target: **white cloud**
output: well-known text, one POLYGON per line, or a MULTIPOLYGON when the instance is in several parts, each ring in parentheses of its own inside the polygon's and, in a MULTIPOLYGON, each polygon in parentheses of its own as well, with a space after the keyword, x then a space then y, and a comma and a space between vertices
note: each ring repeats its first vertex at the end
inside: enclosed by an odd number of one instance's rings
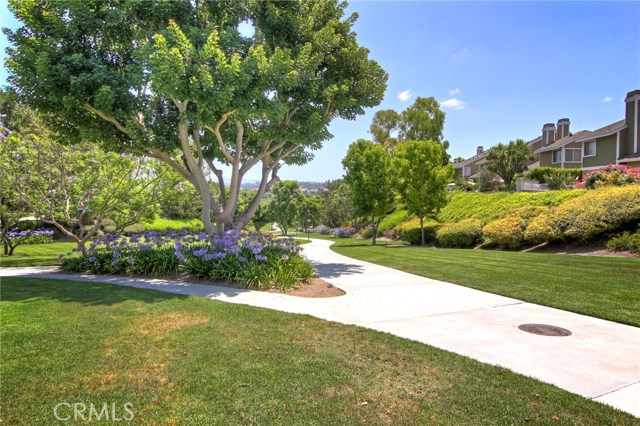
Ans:
POLYGON ((406 90, 402 92, 398 95, 398 97, 402 102, 407 101, 412 95, 410 91, 411 90, 406 90))
POLYGON ((453 53, 452 58, 455 60, 463 60, 470 56, 470 50, 467 48, 463 48, 457 52, 453 53))
POLYGON ((460 94, 461 90, 462 89, 456 88, 455 89, 449 90, 449 92, 448 93, 452 96, 456 96, 454 95, 460 94))
POLYGON ((466 107, 467 103, 461 100, 455 98, 451 98, 442 102, 441 105, 446 108, 451 108, 455 110, 462 110, 466 107))
POLYGON ((612 101, 613 99, 613 97, 609 96, 607 96, 602 99, 603 104, 604 103, 608 103, 612 101))

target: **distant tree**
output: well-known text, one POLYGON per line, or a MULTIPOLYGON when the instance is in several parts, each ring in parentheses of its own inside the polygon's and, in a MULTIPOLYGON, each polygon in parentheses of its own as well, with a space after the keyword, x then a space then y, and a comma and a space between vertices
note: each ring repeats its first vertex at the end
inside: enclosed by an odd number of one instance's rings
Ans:
POLYGON ((382 218, 393 206, 394 197, 393 184, 393 174, 391 170, 391 156, 382 146, 371 141, 360 139, 350 145, 346 157, 341 161, 346 171, 345 180, 351 187, 352 199, 356 215, 370 217, 372 229, 372 245, 376 244, 377 225, 382 218))
POLYGON ((288 235, 288 230, 294 226, 299 220, 301 206, 304 196, 301 192, 298 181, 282 181, 277 183, 273 186, 272 191, 274 196, 271 202, 270 208, 273 219, 278 224, 284 235, 288 235))
POLYGON ((355 215, 355 211, 352 202, 350 186, 341 179, 330 181, 325 182, 325 189, 322 196, 324 198, 323 205, 320 215, 320 223, 332 228, 340 227, 353 219, 355 215))
POLYGON ((300 207, 299 216, 299 222, 301 226, 306 233, 310 226, 314 226, 319 224, 320 214, 322 210, 323 204, 323 199, 319 196, 316 195, 314 196, 303 197, 300 207))
POLYGON ((272 198, 264 198, 261 202, 258 208, 252 218, 250 222, 253 226, 256 232, 260 232, 263 227, 273 221, 273 216, 271 206, 272 198))
POLYGON ((432 140, 442 145, 442 164, 447 165, 451 159, 450 155, 446 152, 449 147, 449 142, 443 139, 443 133, 445 114, 440 108, 439 103, 432 97, 427 98, 417 97, 412 105, 400 113, 393 110, 380 110, 375 113, 370 129, 374 142, 381 144, 390 152, 399 144, 409 140, 416 141, 432 140), (396 136, 392 136, 393 132, 397 132, 396 136))
POLYGON ((388 109, 386 110, 380 110, 375 113, 369 130, 373 137, 373 141, 382 145, 389 151, 392 151, 398 143, 397 131, 402 117, 394 110, 388 109), (391 135, 395 133, 395 137, 391 135))
POLYGON ((352 27, 358 15, 345 16, 346 2, 334 1, 74 1, 63 0, 27 1, 9 1, 9 9, 24 25, 14 31, 4 30, 11 45, 7 51, 10 84, 28 105, 43 112, 47 122, 65 142, 94 141, 111 150, 149 156, 167 163, 198 190, 201 200, 201 219, 208 235, 245 227, 266 192, 278 179, 277 173, 284 164, 305 165, 331 136, 327 128, 335 118, 354 119, 382 101, 388 76, 378 63, 369 59, 369 50, 359 45, 352 27), (242 179, 254 168, 260 169, 260 184, 246 210, 236 216, 242 179), (220 200, 210 193, 210 179, 215 179, 220 190, 220 200), (238 31, 239 25, 249 22, 254 29, 250 35, 238 31))
POLYGON ((427 98, 417 97, 414 103, 401 113, 401 120, 399 124, 400 133, 404 140, 421 141, 432 140, 441 144, 445 118, 445 113, 441 110, 438 102, 432 97, 427 98))
POLYGON ((494 192, 500 190, 501 183, 500 176, 493 172, 488 169, 485 164, 480 166, 475 179, 477 184, 477 188, 479 192, 494 192))
POLYGON ((490 148, 487 153, 487 161, 486 165, 487 169, 501 177, 506 187, 510 188, 516 175, 523 172, 527 169, 527 163, 533 158, 530 146, 526 141, 519 139, 515 141, 511 141, 507 144, 500 143, 495 146, 490 148))
POLYGON ((420 218, 421 244, 425 246, 424 220, 426 216, 433 215, 446 204, 446 187, 453 175, 453 168, 452 164, 442 165, 442 146, 435 141, 408 141, 396 147, 394 151, 394 159, 393 168, 397 175, 396 179, 398 191, 408 210, 420 218))

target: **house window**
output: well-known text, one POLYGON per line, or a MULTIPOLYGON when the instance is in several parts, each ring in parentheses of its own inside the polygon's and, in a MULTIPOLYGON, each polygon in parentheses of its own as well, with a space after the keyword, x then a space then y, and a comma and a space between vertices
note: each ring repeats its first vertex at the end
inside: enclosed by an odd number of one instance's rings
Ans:
POLYGON ((562 150, 556 150, 552 152, 552 163, 561 163, 562 161, 562 150))
POLYGON ((565 149, 565 162, 578 163, 582 162, 581 161, 581 149, 569 148, 571 149, 565 149))
POLYGON ((464 166, 463 169, 463 174, 462 172, 463 177, 467 177, 470 176, 471 172, 470 171, 470 167, 466 166, 464 166))
POLYGON ((584 143, 584 157, 595 156, 596 154, 596 141, 589 141, 584 143))

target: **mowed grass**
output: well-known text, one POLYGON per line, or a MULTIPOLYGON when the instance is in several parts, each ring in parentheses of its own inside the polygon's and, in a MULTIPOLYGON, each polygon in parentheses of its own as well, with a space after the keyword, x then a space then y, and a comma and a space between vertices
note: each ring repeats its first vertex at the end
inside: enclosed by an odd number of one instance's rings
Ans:
MULTIPOLYGON (((639 421, 630 415, 532 379, 435 348, 379 332, 276 311, 107 284, 20 278, 3 278, 0 299, 2 327, 2 417, 4 425, 56 425, 53 409, 60 402, 116 406, 117 416, 124 416, 123 405, 130 402, 135 425, 176 424, 213 425, 371 425, 375 424, 466 425, 552 424, 557 425, 637 425, 639 421)), ((92 424, 112 423, 94 420, 92 424)))
POLYGON ((64 241, 62 242, 56 242, 45 244, 21 245, 16 248, 12 256, 0 255, 0 266, 5 267, 41 266, 59 265, 59 254, 66 254, 78 245, 73 242, 64 241))
POLYGON ((416 274, 534 303, 636 326, 640 326, 640 259, 515 252, 492 250, 450 249, 427 247, 411 247, 387 248, 382 245, 371 247, 370 240, 334 239, 336 243, 331 247, 336 252, 347 256, 416 274))

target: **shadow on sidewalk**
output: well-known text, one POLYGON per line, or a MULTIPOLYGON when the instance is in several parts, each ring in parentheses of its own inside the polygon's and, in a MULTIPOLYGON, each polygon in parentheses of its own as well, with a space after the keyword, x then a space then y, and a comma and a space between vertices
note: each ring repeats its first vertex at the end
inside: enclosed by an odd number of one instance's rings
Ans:
POLYGON ((312 261, 312 262, 318 273, 320 277, 325 278, 337 278, 343 275, 351 275, 355 274, 362 273, 364 270, 363 266, 359 265, 344 263, 319 263, 312 261))

